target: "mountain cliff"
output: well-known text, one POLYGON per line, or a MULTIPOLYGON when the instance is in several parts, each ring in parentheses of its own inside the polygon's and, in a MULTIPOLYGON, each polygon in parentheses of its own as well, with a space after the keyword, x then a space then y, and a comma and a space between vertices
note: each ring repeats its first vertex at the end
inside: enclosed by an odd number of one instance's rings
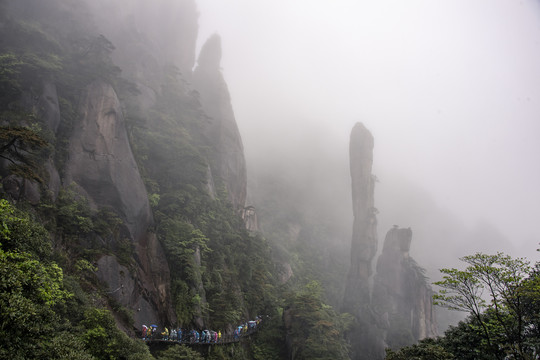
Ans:
POLYGON ((246 196, 246 168, 241 137, 237 127, 227 86, 220 71, 221 51, 219 37, 211 37, 200 53, 197 67, 193 73, 198 15, 194 1, 163 1, 158 4, 136 1, 130 3, 99 1, 68 4, 61 1, 44 2, 25 0, 2 2, 0 57, 2 68, 1 121, 2 131, 1 196, 26 207, 47 228, 59 265, 68 276, 78 276, 82 265, 88 271, 75 286, 82 289, 75 312, 98 305, 111 311, 118 326, 130 334, 137 333, 143 324, 223 329, 230 332, 236 324, 274 311, 270 257, 267 243, 258 233, 253 208, 244 209, 246 196))

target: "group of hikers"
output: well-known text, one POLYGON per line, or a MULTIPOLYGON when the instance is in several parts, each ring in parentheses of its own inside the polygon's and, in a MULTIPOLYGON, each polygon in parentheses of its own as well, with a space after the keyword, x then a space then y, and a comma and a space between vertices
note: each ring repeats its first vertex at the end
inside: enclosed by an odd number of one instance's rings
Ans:
POLYGON ((195 344, 226 343, 239 341, 240 337, 254 332, 262 320, 261 316, 257 316, 255 320, 248 321, 235 327, 232 334, 226 334, 219 331, 207 330, 189 330, 178 327, 169 330, 166 326, 162 332, 158 332, 158 325, 149 325, 151 326, 142 325, 142 339, 146 341, 149 340, 160 340, 176 342, 187 344, 195 344))

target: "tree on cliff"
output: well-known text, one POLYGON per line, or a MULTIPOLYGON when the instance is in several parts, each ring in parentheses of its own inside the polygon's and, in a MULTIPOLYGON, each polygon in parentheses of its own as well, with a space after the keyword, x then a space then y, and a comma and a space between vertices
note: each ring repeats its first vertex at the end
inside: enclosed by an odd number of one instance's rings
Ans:
POLYGON ((479 253, 463 257, 461 260, 468 264, 465 270, 451 269, 442 269, 444 280, 434 283, 442 288, 434 297, 437 304, 449 309, 468 312, 468 318, 458 324, 447 329, 443 337, 422 340, 419 344, 405 347, 397 351, 387 350, 386 360, 425 359, 450 359, 473 360, 508 359, 536 359, 540 353, 540 279, 540 261, 533 266, 525 259, 514 259, 505 254, 487 255, 479 253))
POLYGON ((475 333, 480 335, 482 341, 479 345, 494 357, 500 359, 510 356, 515 359, 529 359, 538 354, 539 346, 538 335, 538 313, 540 302, 540 295, 538 263, 534 269, 526 259, 514 259, 507 255, 500 253, 493 255, 477 253, 460 259, 469 265, 465 270, 451 269, 441 269, 444 276, 443 280, 434 283, 442 288, 434 297, 437 304, 453 310, 470 312, 469 326, 476 327, 475 333))
POLYGON ((7 160, 10 164, 9 167, 10 173, 24 178, 28 178, 39 182, 43 181, 39 173, 39 166, 37 160, 40 150, 47 146, 47 142, 33 129, 26 127, 16 127, 0 126, 0 158, 7 160))

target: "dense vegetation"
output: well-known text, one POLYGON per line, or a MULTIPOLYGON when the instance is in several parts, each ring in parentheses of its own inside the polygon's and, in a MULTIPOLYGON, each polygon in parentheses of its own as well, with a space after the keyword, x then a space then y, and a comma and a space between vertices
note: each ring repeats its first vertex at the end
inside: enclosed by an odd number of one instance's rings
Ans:
POLYGON ((114 319, 109 310, 95 305, 100 300, 99 296, 93 296, 82 288, 91 285, 77 280, 78 275, 83 279, 90 275, 91 265, 80 258, 75 269, 68 276, 55 260, 57 256, 53 251, 53 244, 47 231, 27 213, 16 209, 5 200, 0 200, 0 306, 0 357, 16 359, 82 359, 105 358, 146 359, 151 357, 147 347, 143 344, 130 338, 116 327, 114 319))

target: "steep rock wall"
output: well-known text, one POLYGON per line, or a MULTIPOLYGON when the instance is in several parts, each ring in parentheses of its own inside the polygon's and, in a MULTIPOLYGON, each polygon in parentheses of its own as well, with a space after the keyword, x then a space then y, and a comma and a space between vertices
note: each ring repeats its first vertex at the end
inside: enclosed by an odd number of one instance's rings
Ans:
POLYGON ((170 291, 169 270, 161 246, 154 235, 147 233, 147 229, 153 222, 146 191, 130 148, 119 101, 113 88, 105 82, 99 81, 90 84, 80 104, 80 120, 75 126, 70 140, 69 159, 66 165, 66 185, 75 183, 78 188, 90 201, 94 207, 110 206, 115 210, 124 222, 126 229, 123 235, 131 240, 135 249, 136 272, 132 273, 121 267, 114 257, 104 256, 98 262, 98 277, 108 284, 110 292, 122 304, 136 310, 135 317, 136 322, 145 319, 167 321, 174 319, 170 304, 170 291))
POLYGON ((146 191, 130 148, 121 108, 120 103, 113 88, 107 83, 96 81, 89 86, 81 104, 79 112, 81 117, 80 121, 75 125, 70 141, 69 160, 66 166, 66 178, 67 184, 74 182, 84 189, 91 201, 100 206, 112 206, 126 222, 134 241, 138 241, 145 234, 147 226, 152 222, 146 191))
POLYGON ((246 201, 247 175, 242 141, 235 118, 228 89, 220 69, 221 53, 221 41, 218 35, 212 35, 202 47, 198 60, 198 65, 193 74, 193 86, 200 94, 200 99, 204 110, 211 118, 211 122, 207 129, 207 136, 214 147, 214 158, 211 162, 212 171, 224 184, 228 192, 229 198, 235 208, 239 210, 243 209, 246 201))

